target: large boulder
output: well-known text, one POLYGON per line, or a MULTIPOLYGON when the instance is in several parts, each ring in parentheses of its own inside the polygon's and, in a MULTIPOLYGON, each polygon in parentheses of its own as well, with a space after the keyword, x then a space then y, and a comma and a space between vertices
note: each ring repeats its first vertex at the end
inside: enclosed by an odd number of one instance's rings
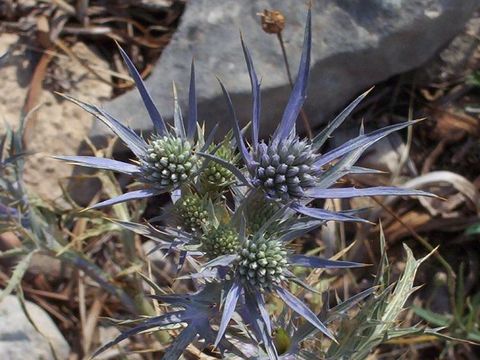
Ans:
MULTIPOLYGON (((279 9, 286 17, 286 29, 282 32, 294 77, 300 55, 307 6, 301 1, 261 0, 238 1, 234 0, 195 0, 188 3, 178 28, 146 83, 164 117, 171 118, 173 106, 171 81, 175 81, 183 101, 187 98, 190 61, 195 56, 200 118, 210 124, 218 122, 227 126, 225 103, 215 76, 220 77, 231 93, 240 119, 245 123, 249 120, 251 109, 250 85, 239 39, 241 29, 252 54, 257 71, 262 80, 262 135, 270 133, 280 118, 290 92, 279 45, 275 36, 262 31, 258 14, 264 9, 279 9)), ((313 9, 313 40, 311 74, 305 109, 314 128, 326 122, 355 95, 380 81, 422 65, 463 28, 465 24, 479 6, 478 0, 333 0, 326 2, 315 2, 313 9)), ((145 131, 152 128, 137 91, 132 91, 104 105, 106 109, 133 128, 145 131)), ((93 137, 109 132, 96 122, 92 132, 93 137)))

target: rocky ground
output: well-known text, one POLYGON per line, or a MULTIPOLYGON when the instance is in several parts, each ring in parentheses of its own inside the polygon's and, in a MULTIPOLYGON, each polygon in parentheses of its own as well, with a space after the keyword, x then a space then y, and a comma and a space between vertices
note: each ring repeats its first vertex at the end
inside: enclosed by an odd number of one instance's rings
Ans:
POLYGON ((120 59, 114 41, 122 43, 138 66, 143 66, 143 74, 148 74, 162 48, 166 45, 184 5, 182 1, 156 0, 152 1, 136 1, 129 5, 125 3, 91 4, 89 8, 75 10, 62 2, 60 6, 39 1, 4 2, 0 4, 0 79, 3 90, 0 95, 0 136, 4 134, 8 125, 15 127, 23 113, 35 109, 28 122, 24 141, 31 154, 28 158, 25 179, 32 192, 47 200, 55 200, 62 194, 58 182, 72 174, 72 167, 54 160, 49 156, 64 154, 72 155, 77 153, 92 127, 92 117, 54 92, 61 92, 84 101, 99 105, 111 100, 114 95, 125 91, 131 84, 120 59))
MULTIPOLYGON (((52 92, 56 89, 88 102, 101 103, 112 97, 112 87, 95 76, 84 66, 80 65, 76 58, 72 58, 58 52, 53 53, 50 59, 36 57, 35 51, 27 47, 16 34, 2 33, 0 37, 0 53, 5 54, 0 69, 0 77, 2 84, 2 91, 0 97, 0 111, 3 121, 15 128, 24 109, 31 108, 29 102, 38 106, 28 119, 24 141, 31 155, 27 158, 25 178, 26 183, 34 193, 45 199, 54 200, 61 196, 61 189, 58 185, 59 180, 66 178, 73 172, 71 166, 52 159, 51 155, 68 154, 76 154, 91 129, 93 119, 90 115, 52 92), (48 67, 42 71, 40 65, 35 68, 31 61, 36 58, 48 62, 48 67), (37 76, 44 76, 44 81, 38 80, 37 76), (31 82, 36 79, 36 83, 31 82)), ((94 52, 94 48, 78 41, 71 49, 75 56, 108 75, 109 64, 94 52)), ((0 128, 3 132, 7 128, 3 124, 0 128)))

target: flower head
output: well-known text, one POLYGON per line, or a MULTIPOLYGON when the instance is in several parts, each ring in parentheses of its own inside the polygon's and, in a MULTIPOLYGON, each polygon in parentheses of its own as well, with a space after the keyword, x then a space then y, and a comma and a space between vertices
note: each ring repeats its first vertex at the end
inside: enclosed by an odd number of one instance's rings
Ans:
MULTIPOLYGON (((228 169, 222 165, 214 161, 208 161, 206 165, 200 173, 199 180, 204 192, 216 193, 221 194, 222 191, 235 182, 235 175, 228 169)), ((231 142, 231 134, 229 134, 219 146, 210 145, 208 150, 215 153, 215 156, 233 165, 237 165, 239 159, 231 142)))
POLYGON ((209 258, 212 259, 225 255, 233 254, 237 253, 239 245, 238 233, 231 225, 221 224, 217 227, 212 227, 205 232, 201 238, 202 249, 209 258))
POLYGON ((118 121, 102 109, 64 95, 65 98, 75 103, 92 114, 110 128, 128 147, 137 157, 136 163, 126 163, 110 159, 87 156, 57 156, 56 158, 78 165, 121 172, 132 176, 139 182, 144 184, 144 188, 126 193, 114 198, 98 203, 92 207, 96 208, 131 200, 145 198, 177 189, 183 184, 194 179, 201 163, 199 158, 195 153, 199 150, 205 150, 209 144, 203 144, 203 134, 198 133, 198 140, 194 139, 197 132, 197 109, 195 83, 195 71, 193 61, 191 68, 188 123, 186 129, 178 101, 175 85, 173 89, 174 99, 174 129, 169 129, 153 102, 140 75, 126 53, 120 47, 120 52, 138 89, 154 127, 154 134, 147 141, 132 130, 118 121))
MULTIPOLYGON (((415 123, 414 121, 393 125, 365 134, 361 128, 359 136, 324 154, 318 152, 336 128, 340 126, 369 91, 361 95, 350 104, 322 131, 312 140, 299 138, 296 133, 296 121, 305 100, 310 66, 311 32, 311 14, 309 10, 306 24, 303 47, 297 78, 282 117, 271 138, 267 141, 259 141, 260 107, 260 86, 249 51, 242 40, 244 54, 251 82, 253 102, 251 133, 252 145, 248 148, 242 136, 231 99, 224 85, 220 82, 229 110, 234 136, 246 170, 230 169, 244 186, 261 190, 265 197, 286 204, 298 213, 326 221, 364 221, 348 213, 337 213, 322 209, 307 207, 308 203, 315 199, 340 198, 349 198, 363 196, 435 196, 422 191, 384 186, 373 187, 364 189, 351 188, 331 188, 343 177, 350 174, 361 174, 376 173, 377 171, 358 167, 354 165, 367 148, 388 135, 415 123)), ((229 163, 211 154, 199 154, 227 167, 229 163)))
POLYGON ((187 231, 194 232, 201 232, 203 227, 207 225, 209 216, 207 208, 207 202, 198 195, 196 194, 185 194, 180 200, 176 202, 175 207, 175 211, 181 219, 181 227, 187 231))
POLYGON ((269 198, 285 201, 292 199, 299 199, 303 198, 306 191, 311 188, 315 187, 315 180, 321 171, 313 165, 317 157, 311 145, 308 141, 296 137, 292 139, 288 138, 275 143, 267 144, 261 142, 258 147, 258 151, 254 155, 254 160, 258 165, 255 169, 254 175, 258 186, 262 188, 269 198))
POLYGON ((247 239, 244 243, 240 252, 240 261, 238 271, 242 278, 243 282, 257 288, 261 291, 268 289, 272 289, 273 286, 281 284, 281 281, 285 280, 284 271, 285 273, 287 262, 287 253, 284 244, 275 239, 270 240, 262 238, 255 241, 247 239))
POLYGON ((285 26, 285 18, 283 14, 279 11, 275 10, 270 10, 264 9, 263 13, 256 14, 261 17, 261 21, 262 29, 267 33, 273 34, 277 34, 282 32, 285 26))
POLYGON ((198 167, 199 160, 192 150, 192 144, 186 139, 168 134, 161 137, 153 137, 150 141, 145 155, 141 160, 141 175, 144 182, 149 183, 154 187, 165 188, 173 188, 186 181, 193 175, 198 167))

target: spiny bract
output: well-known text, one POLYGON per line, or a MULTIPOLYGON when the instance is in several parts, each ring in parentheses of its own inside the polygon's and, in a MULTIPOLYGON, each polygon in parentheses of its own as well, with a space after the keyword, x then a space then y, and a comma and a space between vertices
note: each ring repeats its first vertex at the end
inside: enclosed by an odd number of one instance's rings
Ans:
POLYGON ((208 231, 202 236, 201 240, 202 246, 202 250, 206 253, 209 258, 215 258, 223 255, 234 254, 237 252, 239 245, 238 233, 233 227, 224 224, 220 224, 217 228, 213 228, 208 231))
POLYGON ((273 285, 279 285, 281 281, 285 279, 283 273, 286 268, 287 262, 287 252, 282 243, 273 239, 271 240, 261 238, 257 240, 247 240, 243 245, 240 253, 241 257, 239 268, 239 272, 245 281, 261 290, 268 289, 273 285))

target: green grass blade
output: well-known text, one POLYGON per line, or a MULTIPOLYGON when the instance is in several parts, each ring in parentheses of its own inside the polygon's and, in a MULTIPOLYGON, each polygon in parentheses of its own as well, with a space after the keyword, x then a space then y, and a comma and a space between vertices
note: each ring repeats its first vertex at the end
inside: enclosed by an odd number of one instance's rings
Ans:
POLYGON ((20 260, 16 266, 4 290, 0 294, 0 302, 2 302, 6 296, 10 294, 16 287, 20 285, 21 281, 29 266, 32 257, 35 252, 34 250, 20 260))

